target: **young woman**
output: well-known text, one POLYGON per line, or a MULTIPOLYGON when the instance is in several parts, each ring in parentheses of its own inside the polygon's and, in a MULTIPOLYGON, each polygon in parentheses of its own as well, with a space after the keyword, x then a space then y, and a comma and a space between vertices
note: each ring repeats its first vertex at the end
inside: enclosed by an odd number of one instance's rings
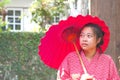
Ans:
POLYGON ((112 59, 109 55, 104 54, 101 48, 101 44, 102 46, 104 43, 103 36, 104 38, 104 33, 99 25, 92 23, 88 23, 84 25, 80 31, 80 35, 79 39, 81 50, 79 52, 83 62, 87 71, 87 74, 85 74, 82 66, 81 65, 78 55, 77 56, 76 51, 74 52, 69 53, 64 60, 60 66, 58 70, 57 79, 58 80, 120 80, 119 75, 118 75, 116 67, 113 60, 112 59))

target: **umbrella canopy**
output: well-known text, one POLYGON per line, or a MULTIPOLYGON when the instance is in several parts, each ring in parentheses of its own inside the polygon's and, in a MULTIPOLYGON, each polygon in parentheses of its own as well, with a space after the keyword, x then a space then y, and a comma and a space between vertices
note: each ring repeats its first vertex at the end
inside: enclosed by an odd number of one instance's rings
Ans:
POLYGON ((82 27, 86 24, 90 23, 94 23, 99 25, 105 34, 104 37, 104 43, 101 47, 104 52, 107 47, 109 42, 110 34, 109 30, 107 26, 104 22, 104 21, 101 20, 97 17, 93 17, 89 15, 85 16, 79 15, 76 17, 71 17, 73 16, 68 17, 68 19, 67 20, 63 20, 59 22, 60 23, 56 25, 52 25, 48 31, 47 31, 45 35, 40 41, 40 43, 38 47, 38 53, 42 61, 47 65, 52 68, 57 69, 58 69, 58 68, 63 60, 70 52, 75 51, 75 49, 73 43, 73 41, 76 45, 78 49, 79 50, 80 50, 79 41, 79 32, 82 27))

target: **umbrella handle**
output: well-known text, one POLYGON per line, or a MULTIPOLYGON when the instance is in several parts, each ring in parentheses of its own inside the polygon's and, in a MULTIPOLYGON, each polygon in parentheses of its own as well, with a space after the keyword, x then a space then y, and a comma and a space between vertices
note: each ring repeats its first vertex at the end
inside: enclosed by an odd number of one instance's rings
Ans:
POLYGON ((85 74, 87 74, 87 71, 84 64, 80 55, 77 47, 75 43, 73 43, 77 54, 79 58, 81 64, 85 74))

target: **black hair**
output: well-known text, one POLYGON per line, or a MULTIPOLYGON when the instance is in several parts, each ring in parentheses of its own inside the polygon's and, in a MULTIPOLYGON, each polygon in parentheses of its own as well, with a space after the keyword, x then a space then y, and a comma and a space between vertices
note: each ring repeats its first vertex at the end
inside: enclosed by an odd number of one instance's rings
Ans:
POLYGON ((96 40, 97 39, 101 38, 101 40, 97 45, 96 47, 100 49, 101 53, 102 51, 100 46, 104 43, 103 37, 104 35, 104 33, 99 25, 92 23, 87 23, 89 24, 85 24, 82 28, 81 27, 80 34, 81 32, 83 29, 83 28, 87 27, 91 27, 93 30, 96 36, 96 40))

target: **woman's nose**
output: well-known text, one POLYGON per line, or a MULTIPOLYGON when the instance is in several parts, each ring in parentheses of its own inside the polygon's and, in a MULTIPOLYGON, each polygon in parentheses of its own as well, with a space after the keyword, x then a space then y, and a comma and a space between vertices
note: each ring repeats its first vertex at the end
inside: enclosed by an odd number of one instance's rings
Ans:
POLYGON ((84 36, 83 41, 87 41, 87 37, 85 37, 84 36))
POLYGON ((81 39, 83 41, 87 41, 87 36, 82 36, 81 39))

